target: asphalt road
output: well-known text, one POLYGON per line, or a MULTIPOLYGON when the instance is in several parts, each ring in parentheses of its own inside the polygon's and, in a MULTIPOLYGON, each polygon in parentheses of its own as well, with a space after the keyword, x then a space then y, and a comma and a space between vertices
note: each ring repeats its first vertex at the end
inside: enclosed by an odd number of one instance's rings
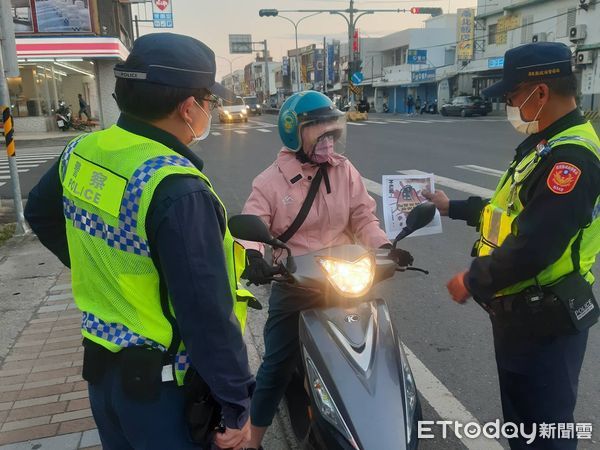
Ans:
MULTIPOLYGON (((447 391, 438 392, 439 386, 424 379, 422 391, 425 418, 453 420, 452 414, 457 400, 463 408, 482 424, 502 417, 490 326, 483 311, 473 301, 461 307, 450 300, 445 289, 446 280, 469 266, 469 252, 477 234, 462 223, 443 218, 443 234, 408 239, 401 244, 415 256, 415 264, 431 271, 428 276, 416 273, 401 274, 379 286, 378 291, 387 300, 395 325, 405 345, 425 368, 424 374, 434 377, 447 391), (425 398, 435 399, 432 405, 425 398)), ((413 118, 388 115, 371 118, 370 124, 348 125, 347 155, 366 179, 380 184, 382 175, 412 170, 434 173, 455 188, 439 185, 452 198, 466 198, 473 189, 493 190, 498 180, 498 172, 504 169, 512 158, 514 148, 522 138, 500 117, 474 118, 443 118, 439 116, 421 116, 413 118)), ((212 135, 196 150, 205 162, 205 173, 212 181, 231 214, 239 213, 250 191, 252 179, 272 162, 281 145, 273 116, 253 117, 248 124, 213 125, 212 135)), ((600 325, 591 329, 587 353, 581 375, 576 420, 600 426, 600 325)), ((49 167, 51 160, 41 161, 45 157, 38 157, 41 163, 22 174, 21 181, 25 196, 40 174, 49 167)), ((34 160, 36 154, 58 154, 62 147, 54 145, 46 148, 25 148, 20 153, 23 163, 34 160)), ((452 438, 442 444, 424 442, 423 448, 463 448, 464 443, 452 438)), ((598 447, 600 433, 594 429, 594 441, 580 441, 579 449, 598 447)), ((9 196, 9 184, 0 187, 0 198, 9 196)), ((381 194, 373 196, 378 202, 381 213, 381 194)), ((480 447, 467 443, 467 448, 493 448, 489 446, 480 447)), ((418 387, 419 376, 415 374, 418 387)), ((597 299, 600 293, 596 287, 597 299)))

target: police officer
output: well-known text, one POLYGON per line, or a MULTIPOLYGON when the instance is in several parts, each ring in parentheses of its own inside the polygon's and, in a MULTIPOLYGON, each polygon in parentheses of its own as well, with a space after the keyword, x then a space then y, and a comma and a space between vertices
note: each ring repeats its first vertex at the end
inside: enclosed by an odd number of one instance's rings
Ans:
MULTIPOLYGON (((571 68, 571 51, 564 44, 544 42, 524 45, 506 52, 503 79, 482 92, 488 97, 506 97, 508 119, 516 130, 529 136, 516 148, 515 157, 490 200, 472 197, 464 201, 450 201, 442 191, 428 194, 442 214, 478 227, 481 235, 474 248, 474 259, 469 270, 454 277, 447 285, 454 301, 463 303, 471 296, 489 312, 492 320, 496 357, 505 422, 525 425, 573 423, 579 376, 588 338, 588 329, 597 319, 598 308, 590 288, 594 278, 590 271, 600 248, 600 182, 599 139, 591 124, 584 119, 576 106, 577 83, 571 68)), ((577 440, 557 431, 554 439, 538 439, 529 447, 522 438, 510 439, 511 448, 575 449, 577 440)))
POLYGON ((104 449, 183 449, 200 447, 192 441, 185 410, 190 404, 183 381, 204 379, 217 405, 198 410, 208 417, 195 417, 194 425, 213 418, 220 405, 225 429, 214 438, 219 448, 242 448, 249 437, 249 407, 254 384, 240 327, 246 316, 235 300, 238 274, 243 270, 244 255, 227 230, 225 209, 202 170, 203 162, 189 148, 209 134, 212 108, 226 92, 215 80, 215 57, 213 51, 195 38, 162 32, 139 37, 125 63, 115 67, 116 83, 114 96, 122 113, 116 126, 74 139, 30 194, 25 216, 43 244, 71 268, 73 296, 83 315, 81 328, 85 346, 83 376, 88 381, 91 406, 104 449))

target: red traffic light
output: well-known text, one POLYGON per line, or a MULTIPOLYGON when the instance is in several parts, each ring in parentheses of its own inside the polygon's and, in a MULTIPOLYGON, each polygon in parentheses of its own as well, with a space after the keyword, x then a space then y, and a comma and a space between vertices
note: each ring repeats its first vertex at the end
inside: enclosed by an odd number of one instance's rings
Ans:
POLYGON ((441 15, 443 13, 442 8, 422 7, 413 7, 411 8, 410 9, 410 13, 415 14, 429 14, 433 16, 433 17, 441 15))
POLYGON ((410 10, 411 14, 419 14, 420 12, 420 8, 418 7, 411 7, 410 10))

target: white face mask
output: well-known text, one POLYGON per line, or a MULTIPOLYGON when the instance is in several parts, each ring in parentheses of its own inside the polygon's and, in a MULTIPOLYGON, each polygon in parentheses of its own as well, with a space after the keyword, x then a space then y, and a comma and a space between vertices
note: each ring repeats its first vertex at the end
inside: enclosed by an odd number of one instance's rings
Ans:
POLYGON ((536 87, 519 107, 513 106, 507 106, 507 119, 516 130, 520 132, 528 135, 537 133, 539 130, 539 122, 537 119, 544 105, 539 109, 533 121, 527 122, 522 119, 521 113, 521 109, 526 102, 531 98, 533 94, 537 91, 538 87, 536 87))
POLYGON ((211 125, 212 119, 212 115, 208 114, 202 106, 194 99, 194 102, 202 111, 208 118, 208 123, 203 133, 199 136, 197 136, 191 125, 187 122, 185 122, 188 127, 194 136, 191 141, 187 145, 188 147, 192 147, 201 141, 206 139, 210 132, 211 125))

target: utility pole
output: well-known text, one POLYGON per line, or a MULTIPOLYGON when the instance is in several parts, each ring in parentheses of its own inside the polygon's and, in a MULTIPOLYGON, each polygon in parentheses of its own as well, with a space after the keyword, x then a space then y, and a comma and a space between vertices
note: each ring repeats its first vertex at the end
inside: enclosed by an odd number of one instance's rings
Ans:
POLYGON ((1 42, 0 49, 0 107, 2 111, 2 115, 9 168, 13 191, 13 199, 17 222, 15 235, 23 235, 29 233, 29 228, 25 222, 15 149, 13 124, 11 112, 11 103, 7 80, 7 76, 18 76, 18 66, 16 54, 16 47, 14 31, 14 26, 12 20, 10 2, 0 1, 0 38, 1 42))
POLYGON ((267 106, 270 106, 270 85, 269 87, 270 81, 270 76, 268 62, 268 52, 267 41, 266 38, 263 42, 264 47, 265 73, 265 86, 267 102, 267 106))
POLYGON ((327 48, 326 37, 324 37, 323 40, 323 87, 322 92, 325 93, 327 92, 327 75, 328 71, 327 67, 328 61, 327 56, 327 48))

